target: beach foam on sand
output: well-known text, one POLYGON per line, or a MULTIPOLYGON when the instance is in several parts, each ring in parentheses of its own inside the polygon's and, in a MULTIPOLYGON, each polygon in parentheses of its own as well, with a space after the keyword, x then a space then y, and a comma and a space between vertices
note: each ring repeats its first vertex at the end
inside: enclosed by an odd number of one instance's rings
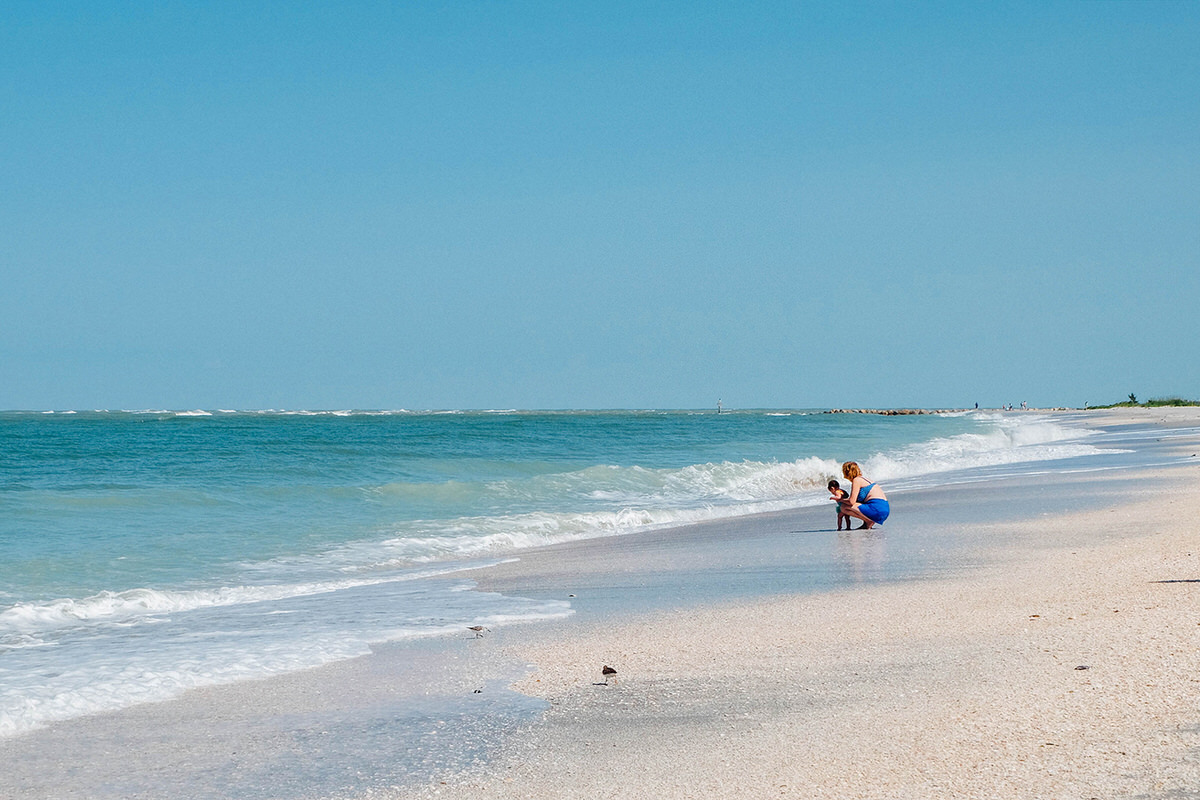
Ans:
POLYGON ((992 554, 986 564, 952 577, 869 585, 811 595, 771 597, 531 630, 504 648, 537 669, 516 688, 550 702, 550 711, 510 739, 484 769, 394 795, 477 798, 650 797, 992 798, 1195 797, 1200 787, 1200 466, 1123 473, 1118 480, 1146 497, 1115 508, 974 527, 971 533, 1015 543, 992 554), (597 685, 604 663, 617 668, 617 685, 597 685), (1081 532, 1103 533, 1101 544, 1081 544, 1081 532))

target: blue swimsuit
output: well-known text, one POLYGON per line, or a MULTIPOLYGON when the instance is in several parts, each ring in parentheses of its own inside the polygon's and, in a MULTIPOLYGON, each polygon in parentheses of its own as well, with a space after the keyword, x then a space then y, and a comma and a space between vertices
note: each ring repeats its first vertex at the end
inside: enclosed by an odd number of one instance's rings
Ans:
POLYGON ((857 499, 859 512, 876 524, 882 524, 888 517, 890 513, 890 507, 888 501, 882 498, 865 499, 877 483, 872 483, 860 489, 857 499))

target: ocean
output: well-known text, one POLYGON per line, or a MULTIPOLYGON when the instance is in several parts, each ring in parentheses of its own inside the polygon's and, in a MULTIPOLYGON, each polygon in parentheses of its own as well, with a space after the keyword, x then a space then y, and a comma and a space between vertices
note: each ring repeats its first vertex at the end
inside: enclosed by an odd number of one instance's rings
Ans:
POLYGON ((478 590, 466 571, 519 557, 525 548, 830 502, 824 486, 843 460, 856 459, 870 478, 885 482, 895 507, 904 490, 1044 469, 1101 469, 1122 451, 1120 441, 1073 424, 1071 415, 967 413, 892 417, 779 410, 716 412, 695 411, 497 412, 339 412, 129 411, 0 413, 0 736, 13 736, 59 720, 177 696, 188 689, 286 673, 367 654, 372 646, 421 636, 462 635, 467 625, 500 626, 572 615, 569 601, 510 597, 478 590))

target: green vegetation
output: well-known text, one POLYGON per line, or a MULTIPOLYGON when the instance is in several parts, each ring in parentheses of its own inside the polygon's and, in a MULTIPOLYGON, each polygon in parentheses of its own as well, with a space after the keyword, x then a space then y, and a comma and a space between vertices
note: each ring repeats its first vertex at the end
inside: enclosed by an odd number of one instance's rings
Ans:
POLYGON ((1147 407, 1174 406, 1196 406, 1200 405, 1200 401, 1188 400, 1178 397, 1169 397, 1165 398, 1152 398, 1144 404, 1147 407))
POLYGON ((1098 405, 1086 404, 1085 408, 1092 409, 1128 408, 1178 407, 1189 407, 1200 406, 1200 401, 1188 400, 1178 397, 1153 398, 1142 403, 1138 402, 1135 394, 1130 393, 1129 400, 1106 405, 1098 405))

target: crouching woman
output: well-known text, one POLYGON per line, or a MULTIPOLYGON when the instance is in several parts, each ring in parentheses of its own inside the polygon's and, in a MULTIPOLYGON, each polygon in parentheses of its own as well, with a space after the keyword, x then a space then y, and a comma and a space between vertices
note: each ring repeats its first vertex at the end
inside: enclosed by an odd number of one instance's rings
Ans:
POLYGON ((877 483, 869 482, 862 474, 858 464, 850 460, 842 465, 842 475, 851 482, 848 497, 848 502, 843 505, 842 512, 864 522, 858 529, 870 529, 878 524, 882 524, 889 516, 890 508, 886 495, 877 483))

